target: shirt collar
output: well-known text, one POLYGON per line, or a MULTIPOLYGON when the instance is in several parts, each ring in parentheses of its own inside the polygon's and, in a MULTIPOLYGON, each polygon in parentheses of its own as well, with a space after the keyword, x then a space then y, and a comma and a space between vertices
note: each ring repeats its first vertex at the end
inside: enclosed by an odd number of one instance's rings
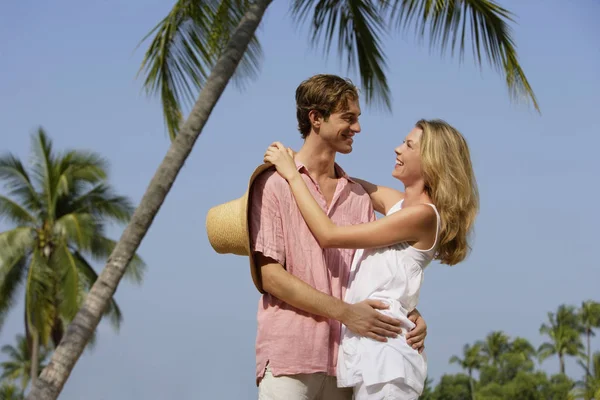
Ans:
MULTIPOLYGON (((334 162, 334 166, 336 173, 337 176, 345 179, 351 182, 356 184, 356 182, 349 177, 349 176, 339 164, 335 163, 334 162)), ((299 172, 303 169, 307 172, 308 172, 308 170, 305 166, 304 164, 299 161, 295 160, 296 167, 299 172)))

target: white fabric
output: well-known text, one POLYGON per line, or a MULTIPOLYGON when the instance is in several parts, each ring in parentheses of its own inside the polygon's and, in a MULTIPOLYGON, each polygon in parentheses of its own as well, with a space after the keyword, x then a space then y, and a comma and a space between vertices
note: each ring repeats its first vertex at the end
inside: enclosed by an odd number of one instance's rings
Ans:
MULTIPOLYGON (((437 230, 434 244, 429 250, 419 250, 406 243, 400 243, 384 248, 360 250, 356 251, 351 269, 349 285, 345 295, 345 302, 355 303, 368 299, 376 299, 389 303, 389 309, 379 311, 401 320, 404 334, 415 326, 406 316, 416 307, 423 278, 424 269, 432 260, 436 250, 440 225, 440 216, 434 205, 429 204, 437 214, 437 230)), ((369 338, 357 336, 343 326, 337 366, 338 385, 343 387, 363 385, 367 390, 369 386, 400 380, 421 395, 427 373, 427 366, 425 353, 420 354, 406 343, 404 335, 400 335, 396 338, 388 338, 388 342, 379 342, 369 338)), ((389 210, 388 215, 399 211, 403 205, 402 200, 389 210)))
POLYGON ((401 378, 395 381, 367 386, 363 382, 358 385, 355 390, 353 400, 418 400, 420 395, 410 386, 405 383, 401 378))

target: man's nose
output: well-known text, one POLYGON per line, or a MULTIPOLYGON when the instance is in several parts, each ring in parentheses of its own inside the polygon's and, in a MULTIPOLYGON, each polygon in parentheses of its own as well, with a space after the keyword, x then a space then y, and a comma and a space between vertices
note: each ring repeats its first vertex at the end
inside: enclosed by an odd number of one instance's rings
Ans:
POLYGON ((356 133, 359 133, 361 130, 361 126, 359 122, 357 121, 351 126, 351 130, 356 133))

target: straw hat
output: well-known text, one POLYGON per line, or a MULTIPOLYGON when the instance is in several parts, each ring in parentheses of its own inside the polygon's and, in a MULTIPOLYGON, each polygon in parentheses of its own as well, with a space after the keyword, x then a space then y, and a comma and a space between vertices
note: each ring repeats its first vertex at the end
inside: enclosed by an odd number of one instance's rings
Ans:
POLYGON ((252 185, 255 180, 260 174, 273 166, 271 163, 264 163, 255 169, 249 180, 247 191, 239 198, 214 207, 208 211, 206 219, 206 228, 209 241, 214 250, 218 253, 223 254, 234 254, 244 256, 249 256, 250 270, 253 281, 260 293, 264 293, 260 277, 250 250, 250 235, 248 223, 249 199, 249 193, 252 185))

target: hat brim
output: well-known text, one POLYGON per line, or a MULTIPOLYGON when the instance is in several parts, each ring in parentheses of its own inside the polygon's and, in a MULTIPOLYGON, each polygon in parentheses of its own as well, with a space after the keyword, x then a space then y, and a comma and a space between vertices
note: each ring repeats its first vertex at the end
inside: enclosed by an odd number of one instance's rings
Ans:
POLYGON ((249 179, 248 188, 245 205, 245 220, 248 244, 249 262, 251 275, 254 285, 261 294, 267 293, 263 290, 262 279, 260 268, 256 264, 252 247, 250 226, 251 194, 252 186, 255 180, 264 172, 275 167, 270 163, 264 163, 257 167, 249 179))

